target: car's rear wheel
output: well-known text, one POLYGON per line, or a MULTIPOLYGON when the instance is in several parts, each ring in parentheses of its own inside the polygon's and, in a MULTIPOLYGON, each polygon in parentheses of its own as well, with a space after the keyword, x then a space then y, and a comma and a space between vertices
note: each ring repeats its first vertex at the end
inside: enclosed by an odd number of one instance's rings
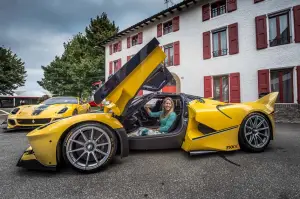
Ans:
POLYGON ((267 117, 260 113, 252 113, 245 118, 241 126, 239 133, 239 142, 241 149, 246 151, 253 152, 261 152, 265 150, 265 148, 269 145, 271 138, 272 129, 267 117))
POLYGON ((63 147, 63 155, 65 162, 72 166, 72 168, 82 172, 94 172, 108 165, 115 155, 116 151, 117 142, 116 138, 114 134, 110 129, 103 125, 98 123, 86 123, 78 126, 73 129, 69 132, 64 140, 63 147))

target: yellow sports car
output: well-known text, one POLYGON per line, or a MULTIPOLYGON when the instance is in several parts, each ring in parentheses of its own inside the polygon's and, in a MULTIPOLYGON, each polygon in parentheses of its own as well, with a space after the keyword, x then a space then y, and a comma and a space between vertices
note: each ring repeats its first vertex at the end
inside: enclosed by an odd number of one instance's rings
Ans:
POLYGON ((68 117, 75 115, 89 112, 91 106, 87 103, 83 103, 80 99, 76 97, 61 96, 57 97, 50 98, 37 105, 24 105, 14 108, 9 114, 7 120, 7 129, 5 130, 34 128, 48 123, 56 120, 68 117))
POLYGON ((166 56, 159 46, 158 40, 154 38, 144 47, 103 85, 95 92, 94 99, 97 104, 105 100, 109 103, 105 105, 104 113, 88 113, 74 116, 47 124, 34 130, 27 135, 30 145, 18 161, 17 166, 33 169, 51 169, 55 170, 65 163, 75 169, 82 172, 94 172, 108 165, 114 156, 127 157, 130 150, 143 150, 180 148, 191 154, 216 151, 230 151, 242 149, 252 152, 262 152, 274 137, 274 106, 278 93, 271 93, 253 102, 231 104, 182 93, 178 94, 157 93, 172 79, 171 73, 161 64, 166 56), (176 118, 166 133, 142 136, 127 136, 140 127, 155 128, 159 127, 157 119, 149 116, 147 106, 154 112, 161 109, 162 99, 168 96, 173 99, 176 118), (154 91, 139 97, 135 97, 140 89, 154 91))

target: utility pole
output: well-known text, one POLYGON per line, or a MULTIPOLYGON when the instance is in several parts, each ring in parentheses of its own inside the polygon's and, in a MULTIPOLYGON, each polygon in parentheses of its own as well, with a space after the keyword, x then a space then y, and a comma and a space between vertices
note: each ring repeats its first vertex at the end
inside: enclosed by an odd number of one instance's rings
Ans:
POLYGON ((164 0, 164 4, 168 5, 167 6, 168 9, 171 5, 172 7, 174 4, 172 0, 164 0), (169 5, 170 3, 170 6, 169 5))

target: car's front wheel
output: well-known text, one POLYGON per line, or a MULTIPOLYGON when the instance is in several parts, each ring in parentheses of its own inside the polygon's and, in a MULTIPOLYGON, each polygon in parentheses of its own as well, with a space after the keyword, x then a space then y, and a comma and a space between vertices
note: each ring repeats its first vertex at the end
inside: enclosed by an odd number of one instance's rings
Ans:
POLYGON ((246 151, 253 152, 263 152, 270 142, 271 138, 272 129, 270 124, 267 119, 263 114, 257 113, 252 113, 245 118, 241 126, 239 133, 239 141, 241 149, 246 151))
POLYGON ((116 138, 114 134, 110 129, 103 125, 98 123, 85 123, 76 127, 69 132, 64 140, 63 147, 63 155, 65 162, 72 166, 75 169, 82 172, 95 172, 109 164, 115 155, 116 151, 117 142, 116 138))

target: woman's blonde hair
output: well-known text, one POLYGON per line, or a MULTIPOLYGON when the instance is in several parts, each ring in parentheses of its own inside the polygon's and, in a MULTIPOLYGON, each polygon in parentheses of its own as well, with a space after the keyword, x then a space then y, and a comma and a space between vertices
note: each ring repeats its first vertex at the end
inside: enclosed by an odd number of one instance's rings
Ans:
POLYGON ((168 117, 166 116, 170 116, 168 115, 174 111, 174 101, 171 99, 173 98, 167 97, 163 100, 162 106, 163 104, 162 110, 163 108, 163 114, 160 116, 163 118, 168 117), (165 104, 168 100, 170 101, 172 106, 170 110, 168 112, 166 111, 164 106, 165 104))

